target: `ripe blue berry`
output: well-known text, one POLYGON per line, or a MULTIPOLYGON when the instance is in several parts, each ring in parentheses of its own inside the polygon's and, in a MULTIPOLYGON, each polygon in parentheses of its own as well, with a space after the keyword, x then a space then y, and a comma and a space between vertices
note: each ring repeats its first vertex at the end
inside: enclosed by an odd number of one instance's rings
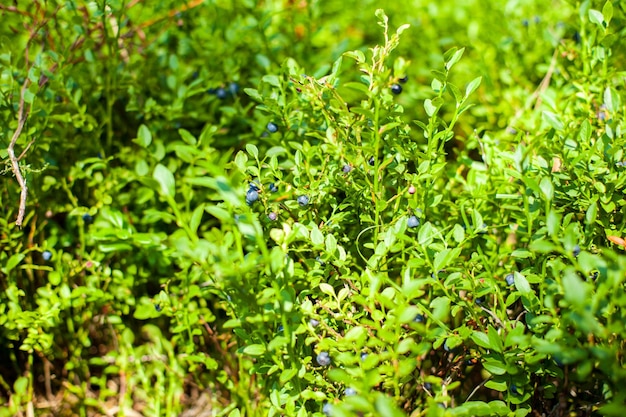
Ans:
POLYGON ((42 253, 42 259, 43 257, 44 261, 49 261, 52 257, 52 253, 50 251, 46 250, 42 253))
POLYGON ((312 318, 312 319, 309 320, 309 324, 313 327, 316 327, 321 323, 317 320, 312 318))
POLYGON ((332 411, 333 409, 332 404, 328 403, 325 403, 323 406, 322 410, 323 414, 329 417, 332 415, 332 411))
POLYGON ((515 281, 514 279, 514 275, 515 274, 511 273, 507 275, 506 276, 505 278, 507 285, 511 286, 514 285, 515 281))
POLYGON ((274 184, 276 183, 271 183, 269 186, 269 188, 270 192, 274 193, 278 192, 278 187, 274 184))
POLYGON ((400 77, 398 81, 403 84, 407 82, 408 80, 408 76, 404 75, 406 76, 400 77))
POLYGON ((239 85, 235 82, 231 82, 229 85, 229 92, 234 96, 238 93, 240 89, 239 85))
POLYGON ((277 213, 273 212, 270 212, 268 215, 269 220, 274 221, 276 220, 278 216, 277 217, 277 213))
POLYGON ((483 303, 484 303, 484 297, 479 297, 475 299, 475 303, 479 305, 483 303))
POLYGON ((421 314, 417 314, 413 320, 416 323, 423 323, 425 321, 425 317, 421 314))
POLYGON ((514 394, 518 394, 519 392, 515 384, 511 384, 510 388, 510 392, 514 394))
POLYGON ((261 190, 260 189, 259 183, 255 180, 249 183, 249 189, 257 191, 261 190))
POLYGON ((579 244, 575 245, 572 251, 574 257, 576 257, 580 254, 581 250, 580 246, 578 245, 579 244))
POLYGON ((331 361, 330 357, 328 352, 322 351, 317 355, 316 359, 317 363, 321 366, 326 366, 330 365, 331 361))
POLYGON ((432 384, 429 382, 425 382, 423 385, 424 389, 428 391, 431 391, 432 387, 432 384))
POLYGON ((278 127, 275 123, 271 122, 269 122, 266 127, 268 132, 273 133, 277 132, 278 131, 278 127))
POLYGON ((225 89, 220 87, 220 88, 217 89, 215 93, 218 98, 218 99, 223 100, 227 98, 228 97, 228 93, 225 89))
POLYGON ((344 173, 348 173, 351 172, 352 168, 350 165, 347 164, 343 166, 342 170, 344 173))
POLYGON ((303 207, 307 206, 309 203, 309 197, 305 195, 302 195, 297 197, 297 201, 300 206, 303 207))
POLYGON ((154 306, 156 311, 159 312, 163 311, 162 310, 162 306, 159 304, 155 304, 155 306, 154 306))
POLYGON ((374 166, 375 164, 375 159, 372 155, 368 161, 368 163, 370 166, 374 166))
POLYGON ((357 390, 351 387, 347 387, 349 388, 346 388, 344 393, 346 397, 347 396, 352 396, 357 394, 357 390))
POLYGON ((360 359, 361 361, 365 361, 367 359, 368 355, 367 353, 363 352, 362 354, 361 352, 360 359))
POLYGON ((412 216, 410 216, 407 222, 407 226, 410 228, 414 228, 420 225, 420 222, 418 218, 414 215, 412 216))
POLYGON ((257 201, 259 197, 259 192, 252 188, 250 189, 249 189, 246 195, 246 202, 248 205, 252 205, 255 201, 257 201))
POLYGON ((392 93, 397 95, 401 93, 402 91, 402 86, 399 84, 393 84, 391 87, 391 89, 392 93))

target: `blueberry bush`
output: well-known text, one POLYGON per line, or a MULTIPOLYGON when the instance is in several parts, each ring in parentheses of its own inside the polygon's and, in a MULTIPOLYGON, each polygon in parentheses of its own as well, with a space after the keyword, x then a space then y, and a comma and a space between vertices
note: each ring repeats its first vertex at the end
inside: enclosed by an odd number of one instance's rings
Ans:
POLYGON ((626 255, 626 165, 624 123, 626 112, 626 4, 618 0, 415 2, 251 1, 17 0, 0 5, 0 154, 3 164, 0 204, 0 416, 98 415, 201 416, 621 416, 626 410, 626 255))

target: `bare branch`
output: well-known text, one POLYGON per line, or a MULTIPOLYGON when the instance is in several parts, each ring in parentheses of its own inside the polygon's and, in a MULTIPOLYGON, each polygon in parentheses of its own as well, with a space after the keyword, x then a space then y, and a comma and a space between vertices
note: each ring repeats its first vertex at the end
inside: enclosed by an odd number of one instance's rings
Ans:
POLYGON ((24 178, 20 169, 18 159, 15 155, 14 148, 17 141, 22 132, 24 126, 30 111, 30 105, 26 108, 24 96, 30 82, 29 78, 27 76, 21 88, 18 112, 18 124, 14 133, 7 151, 11 164, 13 172, 20 187, 20 202, 16 224, 19 228, 22 225, 25 213, 28 189, 24 178))

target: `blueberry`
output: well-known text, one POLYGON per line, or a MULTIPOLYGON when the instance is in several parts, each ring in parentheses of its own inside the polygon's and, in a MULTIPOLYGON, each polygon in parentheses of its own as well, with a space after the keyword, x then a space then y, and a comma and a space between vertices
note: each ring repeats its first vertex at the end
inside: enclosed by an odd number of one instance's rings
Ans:
POLYGON ((230 93, 234 96, 235 95, 239 92, 240 88, 238 84, 235 82, 231 82, 229 85, 229 89, 230 93))
POLYGON ((277 329, 277 333, 278 332, 280 333, 284 331, 284 329, 283 325, 279 325, 277 329))
POLYGON ((270 192, 274 193, 278 192, 278 187, 274 184, 276 183, 271 183, 269 186, 269 188, 270 192))
POLYGON ((508 286, 514 285, 515 281, 514 280, 514 275, 515 274, 511 273, 507 275, 506 275, 505 279, 508 286))
POLYGON ((424 389, 428 391, 431 391, 432 389, 432 384, 428 382, 425 382, 423 385, 424 389))
POLYGON ((84 214, 82 217, 83 221, 86 223, 91 223, 93 221, 93 217, 92 216, 88 214, 84 214))
POLYGON ((249 189, 257 191, 261 190, 260 189, 259 183, 255 180, 256 181, 252 181, 249 185, 249 189))
POLYGON ((368 161, 368 163, 370 166, 374 166, 375 164, 375 159, 372 155, 368 161))
POLYGON ((323 414, 327 416, 331 416, 332 415, 332 411, 333 409, 332 404, 328 403, 325 403, 323 406, 322 410, 323 414))
POLYGON ((416 190, 415 186, 411 185, 410 187, 409 185, 408 193, 412 195, 415 194, 416 190))
POLYGON ((578 245, 579 244, 575 245, 572 251, 573 256, 576 257, 580 254, 581 250, 580 246, 578 245))
POLYGON ((319 262, 321 266, 325 266, 325 262, 322 260, 320 256, 318 256, 315 258, 316 262, 319 262))
POLYGON ((250 188, 246 194, 246 202, 248 205, 252 205, 255 201, 257 201, 259 197, 259 192, 252 188, 250 188))
POLYGON ((276 133, 278 131, 278 127, 275 123, 271 122, 269 122, 266 127, 268 132, 272 133, 276 133))
POLYGON ((353 387, 349 387, 345 389, 344 395, 347 396, 353 396, 357 394, 357 393, 356 389, 352 388, 353 387))
POLYGON ((368 355, 367 353, 363 352, 362 354, 361 352, 360 359, 361 361, 365 361, 367 359, 368 355))
POLYGON ((510 388, 510 392, 514 394, 518 394, 519 392, 515 384, 511 384, 510 388))
POLYGON ((417 314, 413 320, 413 322, 418 323, 423 323, 425 321, 425 317, 421 314, 417 314))
POLYGON ((402 86, 399 84, 393 84, 391 87, 391 89, 392 93, 397 95, 401 93, 402 91, 402 86))
POLYGON ((155 304, 155 306, 154 306, 156 311, 159 312, 163 311, 162 310, 162 306, 159 304, 155 304))
POLYGON ((483 303, 484 303, 485 300, 484 297, 479 297, 475 299, 475 303, 479 305, 483 303))
POLYGON ((223 100, 227 98, 228 97, 228 93, 224 88, 220 87, 215 92, 216 95, 218 99, 223 100))
POLYGON ((524 19, 522 20, 522 24, 524 27, 528 27, 529 23, 528 19, 524 19))
POLYGON ((320 324, 319 320, 315 319, 314 320, 313 318, 309 320, 309 324, 313 327, 315 328, 316 327, 320 324))
POLYGON ((46 250, 42 253, 42 257, 44 261, 49 261, 52 257, 52 253, 50 251, 46 250))
POLYGON ((330 357, 328 352, 322 351, 317 355, 316 359, 317 363, 321 366, 326 366, 330 365, 331 361, 330 357))
POLYGON ((274 221, 276 220, 278 216, 277 217, 277 213, 273 212, 270 212, 268 215, 269 220, 274 221))
POLYGON ((450 350, 451 350, 447 344, 447 341, 445 341, 443 345, 443 347, 446 352, 450 352, 450 350))
POLYGON ((297 197, 297 201, 300 206, 303 207, 307 206, 309 203, 309 197, 305 195, 302 195, 297 197))
POLYGON ((404 75, 406 76, 400 77, 398 81, 403 84, 405 84, 408 80, 408 76, 404 75))
POLYGON ((350 165, 347 164, 343 166, 342 170, 344 173, 348 173, 351 172, 352 168, 350 165))
POLYGON ((408 218, 407 224, 409 228, 414 228, 420 225, 420 222, 418 218, 414 215, 408 218))

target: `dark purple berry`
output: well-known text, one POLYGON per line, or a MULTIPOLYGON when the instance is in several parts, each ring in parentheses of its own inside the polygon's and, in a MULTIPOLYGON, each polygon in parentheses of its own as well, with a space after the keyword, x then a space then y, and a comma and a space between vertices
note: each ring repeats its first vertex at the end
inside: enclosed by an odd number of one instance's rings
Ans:
POLYGON ((579 244, 575 245, 572 251, 574 257, 576 257, 580 254, 581 250, 580 246, 578 245, 579 244))
POLYGON ((348 173, 351 172, 352 168, 350 165, 347 164, 343 166, 342 170, 344 173, 348 173))
POLYGON ((271 183, 269 186, 269 188, 270 192, 274 193, 278 192, 278 187, 274 184, 276 183, 271 183))
POLYGON ((401 93, 402 91, 402 86, 399 84, 394 84, 391 86, 391 90, 393 94, 397 95, 401 93))
POLYGON ((404 75, 406 76, 400 77, 398 81, 403 84, 405 84, 408 80, 408 76, 404 75))
POLYGON ((269 220, 274 221, 276 220, 278 216, 277 217, 277 213, 273 212, 270 212, 268 215, 269 220))
POLYGON ((50 251, 46 250, 42 253, 42 257, 44 261, 49 261, 52 257, 52 253, 50 251))

